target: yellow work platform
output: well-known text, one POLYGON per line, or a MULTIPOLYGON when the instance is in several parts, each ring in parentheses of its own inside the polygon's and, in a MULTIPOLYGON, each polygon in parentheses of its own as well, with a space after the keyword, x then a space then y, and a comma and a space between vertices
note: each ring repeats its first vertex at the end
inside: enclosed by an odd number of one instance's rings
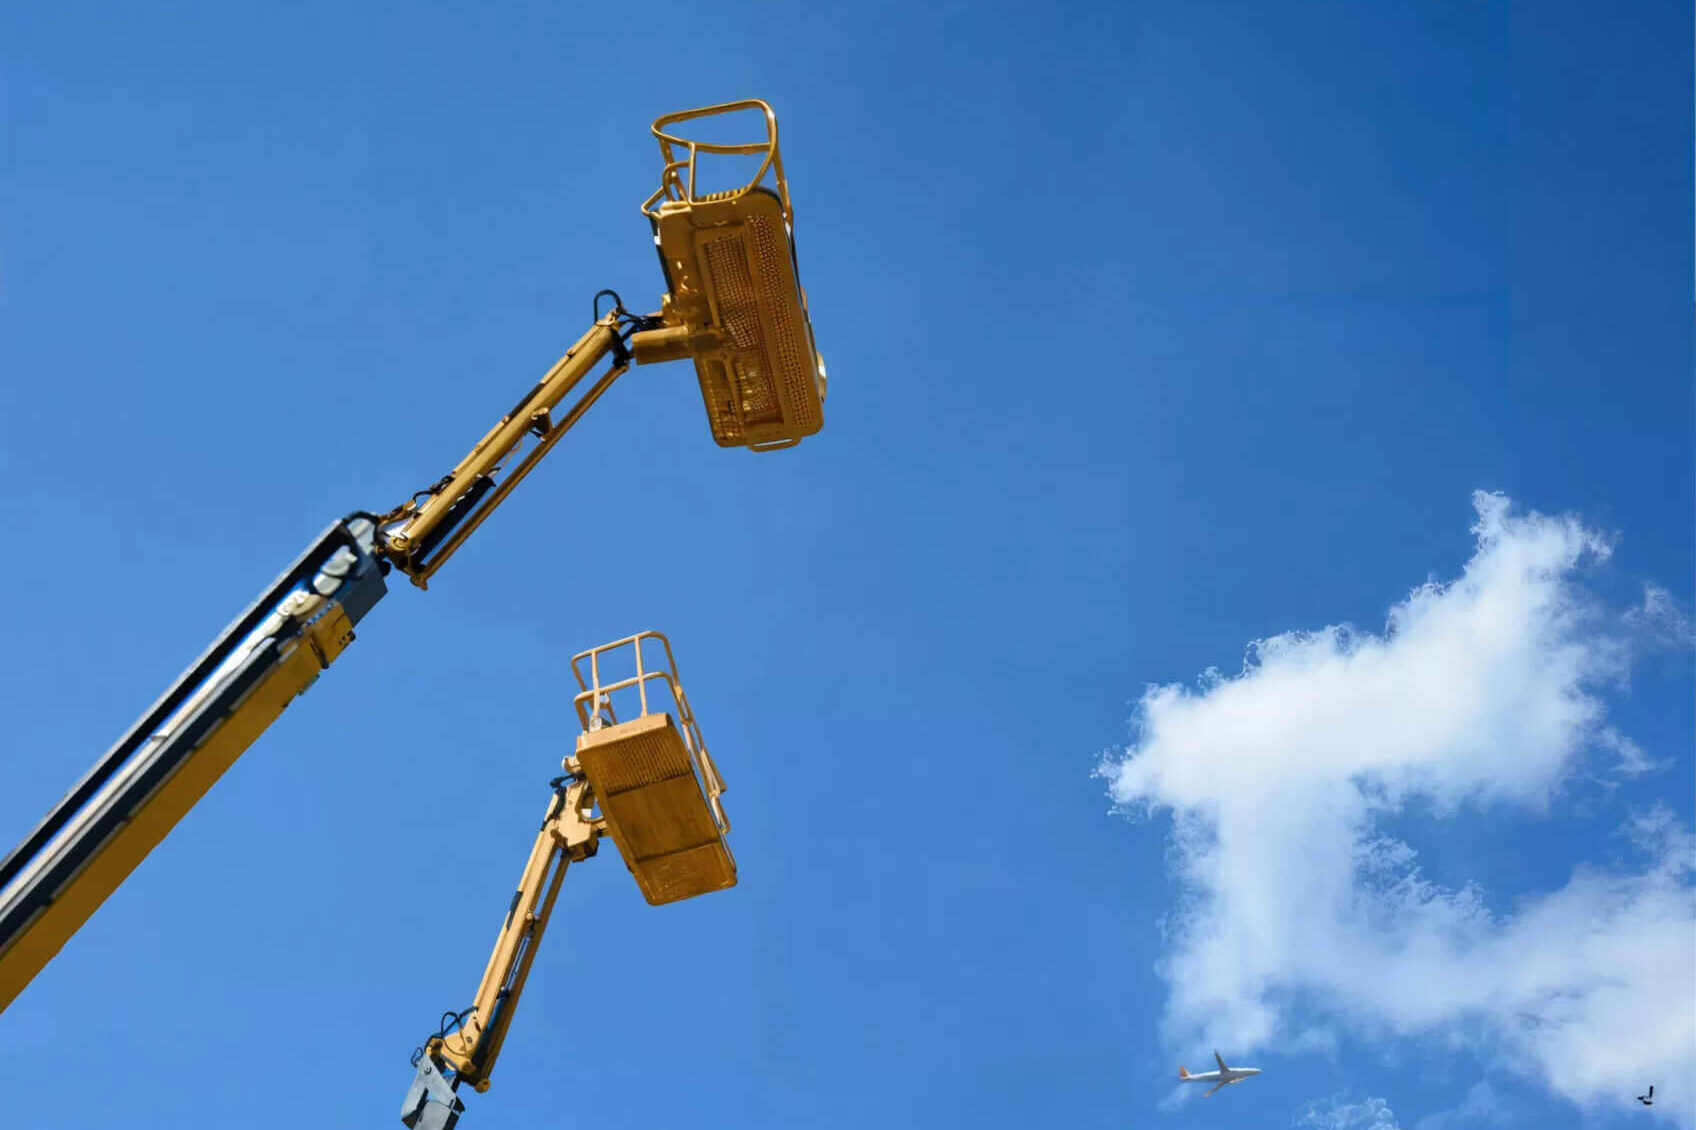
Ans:
POLYGON ((769 105, 757 99, 664 116, 652 127, 666 161, 661 188, 644 205, 667 278, 664 321, 687 335, 709 421, 717 444, 769 450, 792 446, 822 429, 827 374, 816 344, 794 253, 793 212, 778 145, 776 118, 769 105), (745 144, 712 143, 668 132, 679 124, 746 111, 760 115, 766 138, 745 144), (701 154, 757 160, 757 172, 741 187, 709 193, 697 190, 697 168, 701 154))
POLYGON ((574 701, 583 729, 576 742, 576 759, 610 835, 650 905, 665 904, 736 885, 736 865, 724 838, 730 827, 718 798, 725 791, 677 679, 669 642, 659 633, 645 632, 575 656, 571 664, 582 689, 574 701), (634 656, 635 675, 603 682, 603 667, 610 655, 628 649, 634 656), (643 642, 652 640, 665 648, 665 667, 650 671, 643 657, 643 642), (614 711, 614 694, 637 705, 638 715, 620 722, 614 711))
POLYGON ((578 760, 592 788, 610 834, 649 903, 659 905, 730 887, 736 884, 736 867, 695 774, 694 765, 670 714, 658 712, 578 736, 578 760))

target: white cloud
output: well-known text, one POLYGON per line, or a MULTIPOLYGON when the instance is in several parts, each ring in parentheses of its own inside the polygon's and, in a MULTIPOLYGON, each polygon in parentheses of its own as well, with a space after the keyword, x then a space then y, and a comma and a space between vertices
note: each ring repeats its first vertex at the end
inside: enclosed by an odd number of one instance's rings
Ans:
POLYGON ((1690 621, 1684 615, 1671 595, 1665 588, 1652 584, 1646 584, 1642 604, 1631 609, 1624 615, 1627 624, 1655 642, 1666 646, 1687 647, 1696 640, 1690 621))
MULTIPOLYGON (((1488 1048, 1500 1065, 1529 1074, 1575 1102, 1627 1102, 1645 1080, 1696 1080, 1696 914, 1691 834, 1665 812, 1635 821, 1629 832, 1651 858, 1640 872, 1617 873, 1579 864, 1561 889, 1516 902, 1513 914, 1493 914, 1478 887, 1443 887, 1422 876, 1414 847, 1380 833, 1377 822, 1417 801, 1440 822, 1506 805, 1532 815, 1545 811, 1589 754, 1606 754, 1615 771, 1643 771, 1648 758, 1606 722, 1603 695, 1626 676, 1627 649, 1573 578, 1585 561, 1607 557, 1610 543, 1572 518, 1514 514, 1501 495, 1475 494, 1477 550, 1458 580, 1423 584, 1392 609, 1382 635, 1341 626, 1259 640, 1238 676, 1208 673, 1197 688, 1151 686, 1140 702, 1135 743, 1103 767, 1116 801, 1133 813, 1171 812, 1180 903, 1167 919, 1168 1041, 1248 1052, 1310 1028, 1315 1014, 1376 1035, 1434 1034, 1488 1048)), ((1693 1125, 1691 1095, 1669 1093, 1656 1110, 1693 1125)))
POLYGON ((1310 1102, 1298 1111, 1292 1123, 1296 1127, 1310 1127, 1316 1130, 1399 1130, 1395 1117, 1386 1100, 1379 1098, 1369 1098, 1357 1103, 1348 1102, 1345 1094, 1340 1094, 1323 1101, 1310 1102))
POLYGON ((1415 1130, 1445 1130, 1450 1127, 1476 1126, 1502 1120, 1506 1112, 1506 1107, 1486 1080, 1479 1080, 1470 1088, 1466 1097, 1455 1107, 1423 1117, 1416 1124, 1415 1130))

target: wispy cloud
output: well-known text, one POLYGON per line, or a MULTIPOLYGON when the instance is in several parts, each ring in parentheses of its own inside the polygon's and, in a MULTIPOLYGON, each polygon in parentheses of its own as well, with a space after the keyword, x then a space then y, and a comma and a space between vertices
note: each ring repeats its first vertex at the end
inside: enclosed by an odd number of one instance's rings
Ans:
POLYGON ((1414 1130, 1459 1130, 1463 1127, 1474 1127, 1500 1121, 1505 1113, 1504 1105, 1487 1080, 1479 1080, 1469 1090, 1465 1098, 1457 1106, 1419 1118, 1414 1130))
POLYGON ((1625 620, 1632 627, 1653 641, 1666 646, 1687 647, 1696 642, 1691 623, 1665 588, 1652 584, 1646 584, 1642 603, 1626 612, 1625 620))
POLYGON ((1353 1103, 1345 1092, 1324 1100, 1318 1100, 1308 1103, 1298 1110, 1292 1122, 1292 1126, 1317 1130, 1400 1130, 1393 1112, 1384 1098, 1369 1098, 1353 1103))
MULTIPOLYGON (((1438 1033, 1461 1041, 1487 1039, 1498 1060, 1576 1101, 1626 1101, 1645 1078, 1696 1080, 1696 909, 1692 834, 1666 812, 1639 817, 1627 831, 1647 858, 1634 872, 1606 871, 1576 860, 1566 885, 1496 914, 1476 886, 1445 887, 1423 876, 1413 846, 1382 833, 1380 824, 1415 802, 1443 822, 1499 804, 1538 814, 1560 799, 1560 785, 1590 759, 1606 772, 1643 772, 1649 759, 1606 721, 1605 696, 1626 677, 1630 635, 1672 621, 1652 588, 1634 625, 1607 616, 1575 581, 1580 568, 1611 553, 1610 541, 1573 518, 1515 513, 1506 497, 1478 493, 1475 553, 1457 580, 1421 585, 1392 609, 1381 634, 1340 626, 1259 640, 1238 676, 1208 672, 1198 687, 1152 686, 1140 701, 1135 742, 1102 767, 1116 801, 1132 813, 1170 812, 1180 901, 1169 920, 1167 1039, 1250 1051, 1311 1027, 1313 1014, 1378 1034, 1438 1033)), ((1663 1110, 1690 1126, 1690 1096, 1669 1094, 1663 1110)))
POLYGON ((1157 1108, 1164 1113, 1168 1113, 1178 1108, 1193 1098, 1196 1092, 1193 1087, 1181 1083, 1169 1090, 1157 1104, 1157 1108))

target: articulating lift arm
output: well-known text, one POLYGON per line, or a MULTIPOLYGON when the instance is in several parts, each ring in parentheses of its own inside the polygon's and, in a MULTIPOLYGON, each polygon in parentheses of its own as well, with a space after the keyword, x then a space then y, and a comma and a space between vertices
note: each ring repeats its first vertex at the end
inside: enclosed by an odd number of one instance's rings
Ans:
POLYGON ((464 1106, 455 1094, 463 1083, 485 1092, 569 864, 595 856, 601 836, 611 838, 650 905, 676 902, 735 885, 736 867, 725 838, 731 828, 719 799, 725 790, 678 678, 669 640, 656 632, 643 632, 575 655, 571 664, 581 690, 573 701, 581 727, 574 755, 564 758, 564 774, 551 782, 554 793, 470 1007, 443 1015, 441 1026, 411 1057, 416 1074, 404 1100, 400 1119, 413 1130, 452 1130, 464 1106), (603 682, 607 666, 633 662, 634 676, 603 682), (645 643, 664 647, 664 662, 656 667, 645 654, 645 643), (638 710, 620 723, 615 698, 638 710))
POLYGON ((479 1091, 485 1091, 569 864, 595 855, 602 828, 589 811, 593 803, 581 774, 554 780, 555 794, 534 844, 471 1006, 461 1012, 444 1014, 440 1030, 415 1052, 412 1061, 417 1072, 403 1102, 401 1121, 414 1130, 452 1130, 464 1106, 455 1093, 460 1084, 469 1083, 479 1091))
MULTIPOLYGON (((596 294, 593 325, 445 477, 386 514, 357 512, 329 527, 172 685, 0 864, 0 1012, 7 1006, 235 761, 354 639, 354 628, 386 592, 385 575, 398 568, 420 589, 631 364, 691 358, 716 443, 762 451, 791 446, 822 428, 825 376, 794 262, 792 213, 771 107, 752 100, 665 116, 652 127, 665 160, 660 189, 644 203, 668 288, 659 314, 633 316, 610 290, 596 294), (753 110, 765 121, 765 141, 738 145, 698 142, 670 132, 682 121, 753 110), (740 188, 697 193, 697 158, 704 153, 759 158, 758 172, 740 188), (611 295, 614 307, 602 316, 600 298, 611 295)), ((445 1130, 457 1116, 460 1081, 484 1090, 567 865, 593 855, 599 835, 611 834, 651 903, 671 901, 735 884, 715 777, 672 670, 671 680, 682 731, 665 714, 644 716, 578 740, 581 759, 570 758, 472 1008, 459 1014, 422 1048, 408 1125, 445 1130), (620 768, 615 753, 625 745, 642 753, 620 768)))
POLYGON ((595 324, 437 486, 381 517, 361 512, 333 525, 243 613, 5 859, 0 861, 0 1007, 2 1011, 238 758, 354 639, 354 627, 387 591, 382 575, 397 567, 421 587, 633 360, 625 340, 653 320, 634 317, 618 306, 595 324), (551 415, 609 353, 615 361, 556 421, 551 415), (501 465, 532 435, 538 440, 496 485, 501 465))
POLYGON ((422 589, 431 577, 630 365, 634 356, 627 343, 640 333, 641 360, 662 359, 648 341, 669 341, 661 315, 631 316, 610 290, 596 294, 597 316, 594 324, 505 416, 487 433, 445 478, 382 518, 383 553, 422 589), (609 353, 614 363, 556 419, 560 406, 609 353), (536 440, 497 484, 496 475, 531 437, 536 440), (616 307, 603 317, 597 310, 601 297, 611 295, 616 307))

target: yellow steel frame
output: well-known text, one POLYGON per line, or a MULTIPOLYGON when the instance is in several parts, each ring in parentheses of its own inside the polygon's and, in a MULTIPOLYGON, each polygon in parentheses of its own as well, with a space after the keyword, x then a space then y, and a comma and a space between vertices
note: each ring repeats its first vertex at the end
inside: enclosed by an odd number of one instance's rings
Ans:
POLYGON ((664 159, 660 187, 643 203, 669 283, 661 313, 667 327, 658 337, 672 347, 671 355, 693 358, 710 427, 718 445, 768 451, 793 446, 822 428, 826 380, 794 259, 792 204, 779 146, 776 116, 766 102, 749 100, 667 115, 652 127, 664 159), (764 140, 740 143, 709 142, 685 136, 679 127, 705 119, 751 111, 759 114, 764 126, 764 140), (753 176, 736 188, 703 192, 700 177, 701 157, 714 154, 758 159, 753 176))
MULTIPOLYGON (((455 1072, 455 1086, 465 1083, 485 1092, 538 947, 548 923, 569 864, 595 856, 600 838, 609 831, 605 818, 596 812, 597 799, 576 758, 567 757, 546 817, 532 847, 508 911, 470 1007, 461 1015, 458 1029, 433 1036, 423 1047, 425 1055, 455 1072)), ((731 828, 719 799, 724 790, 677 675, 676 664, 669 641, 662 633, 646 631, 574 655, 571 666, 581 689, 573 703, 584 734, 619 724, 612 705, 613 696, 632 690, 640 704, 638 718, 657 712, 650 708, 669 704, 651 701, 649 683, 661 682, 676 713, 684 744, 704 786, 720 837, 731 828), (602 659, 627 647, 634 651, 636 675, 603 682, 602 659), (649 670, 643 657, 642 643, 656 639, 665 651, 665 667, 649 670)))
MULTIPOLYGON (((215 733, 101 849, 97 855, 0 956, 0 1011, 4 1010, 76 932, 264 730, 276 720, 293 699, 305 691, 352 637, 351 631, 326 622, 310 629, 303 639, 292 644, 278 668, 215 733)), ((125 782, 115 781, 105 792, 113 792, 125 782)))
POLYGON ((646 631, 574 655, 570 664, 581 690, 572 700, 584 733, 592 733, 620 721, 612 705, 613 694, 634 688, 638 695, 640 716, 650 715, 649 682, 661 682, 675 706, 678 725, 685 749, 698 774, 721 837, 730 832, 730 823, 720 799, 726 788, 707 749, 680 682, 672 649, 667 637, 658 632, 646 631), (601 677, 602 658, 628 647, 634 652, 635 675, 603 684, 601 677), (656 639, 665 650, 665 667, 649 671, 644 663, 642 642, 656 639), (583 672, 587 660, 588 675, 583 672))
POLYGON ((778 144, 778 129, 775 113, 770 105, 761 100, 749 99, 675 113, 658 118, 650 129, 661 147, 664 162, 660 188, 643 203, 642 211, 656 221, 665 202, 684 204, 737 200, 759 187, 769 173, 774 174, 775 190, 782 204, 784 220, 793 226, 793 211, 778 144), (670 128, 685 122, 737 112, 754 109, 763 115, 766 137, 764 141, 738 144, 710 143, 667 132, 670 128), (739 188, 703 194, 696 193, 698 158, 702 154, 763 157, 755 176, 739 188), (677 156, 680 148, 685 156, 677 156))
MULTIPOLYGON (((717 283, 707 278, 705 293, 666 294, 661 314, 635 317, 620 309, 601 317, 439 483, 383 516, 380 541, 385 555, 420 589, 630 365, 694 357, 698 369, 727 363, 725 351, 736 345, 723 337, 718 314, 717 283), (556 419, 556 411, 609 353, 614 363, 556 419), (537 441, 496 481, 518 449, 532 436, 537 441)), ((676 113, 658 118, 652 128, 664 156, 660 187, 641 207, 657 223, 667 212, 704 204, 709 211, 730 207, 764 186, 778 199, 786 236, 794 216, 779 148, 776 115, 766 102, 751 99, 676 113), (683 123, 745 110, 757 111, 764 121, 765 140, 739 144, 709 143, 670 132, 683 123), (703 154, 753 156, 761 158, 755 176, 739 188, 697 194, 698 158, 703 154)), ((721 434, 721 423, 714 422, 715 437, 723 445, 746 445, 758 450, 792 446, 800 440, 788 422, 748 436, 721 434)), ((812 344, 810 324, 797 283, 791 279, 783 285, 797 290, 784 301, 793 311, 768 310, 760 317, 797 317, 805 328, 808 362, 817 366, 822 399, 822 365, 812 344)), ((814 411, 810 431, 822 422, 814 411)), ((777 268, 787 275, 793 267, 785 263, 777 268)))
POLYGON ((338 658, 354 638, 354 624, 384 592, 376 561, 363 550, 371 528, 365 521, 363 535, 344 522, 334 526, 204 654, 47 817, 0 869, 0 1007, 3 1011, 261 733, 338 658))
MULTIPOLYGON (((821 428, 825 377, 792 260, 793 210, 778 146, 776 115, 764 101, 747 100, 666 115, 652 125, 665 162, 660 187, 641 207, 652 218, 663 261, 670 239, 687 273, 669 286, 659 314, 636 316, 620 307, 600 317, 438 483, 382 516, 360 514, 362 579, 347 585, 325 566, 331 587, 290 597, 272 614, 263 670, 250 663, 255 683, 237 683, 220 667, 179 711, 174 687, 113 751, 0 867, 17 880, 0 883, 0 897, 36 881, 10 908, 19 925, 0 949, 0 1009, 4 1008, 229 766, 353 639, 353 625, 382 592, 381 575, 392 565, 421 589, 631 364, 694 358, 706 398, 713 366, 737 368, 738 397, 784 398, 783 419, 744 426, 747 405, 707 406, 716 441, 760 450, 792 445, 821 428), (232 705, 191 749, 184 738, 180 762, 154 759, 162 782, 131 773, 134 809, 106 806, 99 815, 123 826, 83 837, 80 813, 119 797, 127 778, 101 776, 141 742, 158 740, 221 687, 232 705), (764 141, 725 145, 689 139, 674 131, 685 122, 742 110, 758 111, 765 125, 764 141), (726 191, 698 193, 698 159, 705 154, 758 157, 758 170, 748 183, 726 191), (731 239, 751 241, 736 251, 741 272, 732 281, 715 275, 704 241, 727 245, 731 239), (59 855, 36 859, 39 842, 59 855)), ((432 1062, 451 1067, 456 1079, 484 1091, 569 864, 591 857, 602 835, 622 837, 596 809, 595 792, 577 757, 569 757, 474 1000, 457 1031, 442 1031, 426 1044, 432 1062)), ((722 837, 731 829, 720 799, 725 789, 679 682, 669 640, 646 631, 580 654, 571 661, 580 689, 573 702, 586 736, 616 725, 611 696, 633 689, 648 717, 650 684, 661 683, 676 705, 677 734, 696 779, 689 783, 673 744, 669 777, 626 790, 645 793, 622 828, 641 830, 640 819, 663 823, 685 808, 708 841, 685 849, 718 852, 711 886, 678 884, 656 895, 640 877, 650 901, 668 901, 735 884, 735 868, 722 837), (608 653, 628 645, 635 650, 636 676, 603 682, 599 663, 608 653), (657 638, 665 648, 665 668, 648 670, 641 645, 657 638)), ((585 744, 583 758, 607 757, 622 737, 602 732, 603 742, 585 744)), ((200 677, 227 645, 222 639, 186 676, 200 677)), ((233 651, 232 665, 254 653, 233 651)))
POLYGON ((622 347, 616 310, 601 318, 555 364, 518 404, 495 424, 443 481, 420 501, 416 497, 385 515, 381 524, 384 547, 391 559, 420 589, 478 527, 628 367, 631 357, 622 347), (556 421, 553 412, 610 352, 616 360, 556 421), (495 486, 494 479, 509 457, 531 436, 538 440, 495 486), (447 534, 439 544, 432 544, 432 537, 439 529, 447 534))
POLYGON ((594 856, 602 826, 592 815, 593 799, 584 781, 561 782, 533 846, 512 902, 472 1003, 458 1030, 433 1037, 425 1046, 425 1053, 455 1070, 457 1083, 470 1083, 479 1093, 489 1090, 490 1078, 569 864, 594 856))

